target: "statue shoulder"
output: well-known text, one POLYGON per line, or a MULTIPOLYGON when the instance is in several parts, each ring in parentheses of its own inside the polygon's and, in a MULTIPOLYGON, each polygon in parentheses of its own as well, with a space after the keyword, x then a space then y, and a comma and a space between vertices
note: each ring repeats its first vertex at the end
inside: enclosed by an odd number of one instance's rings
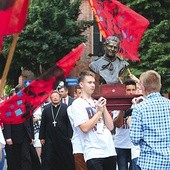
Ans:
POLYGON ((89 64, 92 65, 98 65, 99 63, 99 65, 103 64, 104 59, 103 55, 102 57, 99 57, 94 60, 89 64))
POLYGON ((92 61, 96 62, 94 61, 99 61, 104 59, 104 56, 99 56, 97 57, 92 61))
POLYGON ((128 61, 128 60, 121 56, 116 56, 119 61, 125 63, 129 64, 128 61))
POLYGON ((97 73, 100 69, 103 64, 104 60, 103 57, 98 57, 98 58, 90 63, 89 66, 91 70, 97 73))
POLYGON ((125 61, 125 58, 121 56, 117 55, 116 57, 121 61, 125 61))

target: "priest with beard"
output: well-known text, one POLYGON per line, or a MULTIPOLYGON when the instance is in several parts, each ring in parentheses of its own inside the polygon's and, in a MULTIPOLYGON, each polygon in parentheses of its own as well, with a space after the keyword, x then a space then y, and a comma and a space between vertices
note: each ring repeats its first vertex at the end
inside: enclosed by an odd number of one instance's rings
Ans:
POLYGON ((42 117, 39 136, 42 146, 42 153, 41 157, 42 163, 42 170, 75 170, 73 154, 72 153, 72 143, 71 145, 72 130, 70 122, 67 113, 67 105, 61 102, 61 97, 58 91, 53 91, 50 96, 51 102, 43 111, 42 113, 42 117))

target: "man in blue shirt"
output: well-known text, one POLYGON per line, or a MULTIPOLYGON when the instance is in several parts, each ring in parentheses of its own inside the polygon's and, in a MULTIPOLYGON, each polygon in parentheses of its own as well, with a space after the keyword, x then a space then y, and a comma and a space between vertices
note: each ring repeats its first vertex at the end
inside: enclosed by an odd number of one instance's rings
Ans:
POLYGON ((161 78, 159 74, 153 70, 149 70, 140 75, 140 80, 141 88, 146 98, 147 99, 138 104, 133 108, 131 123, 130 130, 130 137, 132 142, 136 145, 140 145, 140 156, 137 163, 142 170, 170 170, 170 100, 165 98, 161 96, 160 92, 161 86, 161 78))

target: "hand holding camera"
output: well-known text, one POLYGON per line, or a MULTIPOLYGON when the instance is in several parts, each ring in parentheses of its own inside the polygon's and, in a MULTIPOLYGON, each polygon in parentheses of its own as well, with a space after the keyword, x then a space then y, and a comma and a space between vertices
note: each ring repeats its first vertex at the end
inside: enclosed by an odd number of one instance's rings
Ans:
POLYGON ((138 97, 132 99, 132 104, 137 104, 143 101, 144 100, 146 99, 142 96, 138 97))
MULTIPOLYGON (((135 105, 143 101, 144 100, 146 99, 142 96, 138 97, 132 99, 132 104, 135 105)), ((132 115, 133 107, 132 107, 128 109, 124 112, 124 118, 125 118, 132 115)))
POLYGON ((97 102, 97 108, 98 106, 97 110, 103 112, 104 110, 104 106, 106 106, 106 99, 104 97, 100 97, 97 102))

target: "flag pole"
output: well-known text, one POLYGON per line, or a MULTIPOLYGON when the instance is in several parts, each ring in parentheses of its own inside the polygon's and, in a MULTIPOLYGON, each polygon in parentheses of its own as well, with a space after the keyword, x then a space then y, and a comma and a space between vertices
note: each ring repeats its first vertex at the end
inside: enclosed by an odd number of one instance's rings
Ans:
POLYGON ((14 33, 13 38, 12 45, 11 45, 7 60, 3 73, 0 85, 0 96, 3 94, 4 86, 5 88, 6 78, 8 74, 9 70, 12 60, 16 45, 18 40, 19 34, 19 33, 15 34, 14 33))
POLYGON ((123 80, 122 82, 121 77, 118 77, 120 83, 123 84, 123 80))
POLYGON ((129 74, 129 75, 133 75, 132 74, 129 68, 127 68, 127 70, 129 74))
POLYGON ((139 83, 139 78, 138 78, 134 75, 132 74, 129 68, 128 67, 127 71, 128 69, 129 77, 135 81, 137 83, 139 83))

